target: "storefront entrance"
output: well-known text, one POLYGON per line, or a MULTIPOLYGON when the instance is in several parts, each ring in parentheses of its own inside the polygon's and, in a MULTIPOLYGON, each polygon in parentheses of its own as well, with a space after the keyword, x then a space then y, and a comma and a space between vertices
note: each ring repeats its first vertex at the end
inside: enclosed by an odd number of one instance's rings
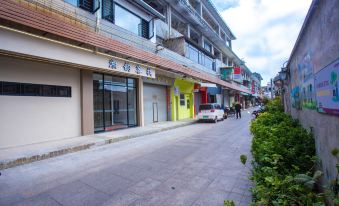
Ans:
POLYGON ((167 121, 167 105, 166 98, 167 94, 166 90, 167 90, 166 86, 150 84, 145 84, 143 85, 144 117, 144 121, 145 125, 151 124, 156 122, 160 122, 167 121))
POLYGON ((105 74, 101 74, 95 73, 93 76, 93 87, 94 115, 94 132, 108 131, 121 128, 132 127, 137 125, 136 108, 136 80, 132 78, 114 76, 105 74))

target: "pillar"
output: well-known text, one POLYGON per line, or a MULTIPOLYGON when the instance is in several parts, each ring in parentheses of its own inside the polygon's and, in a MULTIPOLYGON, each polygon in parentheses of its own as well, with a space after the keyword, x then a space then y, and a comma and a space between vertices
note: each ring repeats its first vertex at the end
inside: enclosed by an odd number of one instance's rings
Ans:
POLYGON ((137 115, 138 122, 138 126, 144 127, 142 126, 146 125, 144 123, 144 112, 143 107, 144 109, 143 104, 143 82, 142 78, 140 78, 136 81, 138 82, 137 85, 138 96, 137 101, 138 101, 137 103, 138 107, 137 105, 137 111, 139 111, 137 115))
POLYGON ((91 71, 85 70, 81 70, 81 117, 82 135, 87 135, 94 134, 94 119, 93 100, 93 72, 91 71))

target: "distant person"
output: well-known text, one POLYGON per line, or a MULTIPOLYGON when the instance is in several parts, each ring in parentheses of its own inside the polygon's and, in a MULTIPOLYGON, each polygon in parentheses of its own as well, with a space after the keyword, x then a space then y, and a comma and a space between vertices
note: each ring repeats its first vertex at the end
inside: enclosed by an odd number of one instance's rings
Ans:
POLYGON ((238 102, 236 102, 235 106, 236 116, 237 120, 239 116, 241 119, 241 109, 242 107, 240 103, 238 102))

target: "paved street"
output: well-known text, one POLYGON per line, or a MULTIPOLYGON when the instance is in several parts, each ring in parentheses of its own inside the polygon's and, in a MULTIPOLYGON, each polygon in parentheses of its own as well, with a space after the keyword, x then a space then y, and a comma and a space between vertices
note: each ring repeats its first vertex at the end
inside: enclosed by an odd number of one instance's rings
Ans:
MULTIPOLYGON (((242 119, 230 118, 217 124, 209 123, 200 123, 151 135, 140 137, 66 155, 8 169, 1 171, 0 182, 0 205, 46 205, 50 206, 59 205, 71 206, 82 205, 111 205, 115 206, 126 205, 132 206, 143 205, 162 205, 167 206, 171 205, 196 206, 206 205, 211 206, 218 205, 222 206, 224 199, 234 200, 237 205, 248 205, 251 200, 251 194, 248 190, 251 184, 247 179, 250 170, 241 164, 239 158, 240 154, 250 155, 250 138, 249 128, 250 114, 244 110, 242 119)), ((248 161, 247 167, 251 167, 248 161)))

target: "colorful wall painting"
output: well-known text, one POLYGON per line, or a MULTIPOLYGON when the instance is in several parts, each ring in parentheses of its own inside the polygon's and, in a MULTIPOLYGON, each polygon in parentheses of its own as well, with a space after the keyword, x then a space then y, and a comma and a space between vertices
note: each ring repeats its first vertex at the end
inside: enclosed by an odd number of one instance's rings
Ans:
POLYGON ((292 107, 296 109, 301 109, 300 102, 300 95, 299 86, 297 86, 293 88, 291 92, 292 107))
POLYGON ((316 109, 316 101, 314 88, 313 69, 312 57, 310 52, 308 52, 297 65, 298 75, 299 84, 300 88, 300 95, 299 97, 301 102, 301 106, 302 108, 311 109, 316 109))
POLYGON ((304 108, 316 110, 316 100, 314 88, 314 80, 312 79, 310 79, 308 80, 302 84, 302 94, 301 96, 302 108, 304 108))
POLYGON ((317 108, 318 112, 330 114, 335 115, 339 115, 339 58, 333 62, 325 67, 321 70, 315 75, 316 95, 317 108))

